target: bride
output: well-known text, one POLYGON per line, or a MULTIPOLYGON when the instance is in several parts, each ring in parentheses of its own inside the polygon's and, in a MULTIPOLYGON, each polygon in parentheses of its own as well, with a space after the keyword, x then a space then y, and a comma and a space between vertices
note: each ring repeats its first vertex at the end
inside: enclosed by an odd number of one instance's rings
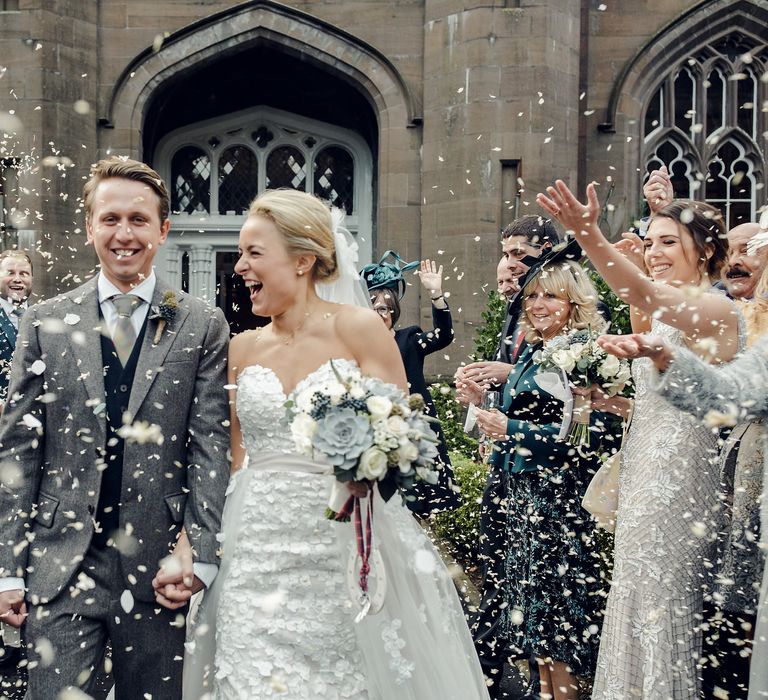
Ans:
MULTIPOLYGON (((351 251, 340 231, 334 235, 331 212, 315 197, 289 189, 263 193, 252 204, 239 239, 240 257, 234 269, 249 287, 253 314, 272 317, 268 326, 240 334, 232 340, 229 353, 232 476, 220 534, 223 552, 219 574, 204 598, 190 632, 184 666, 184 700, 258 698, 389 700, 473 700, 488 697, 455 589, 429 540, 397 496, 385 504, 374 488, 375 509, 372 610, 364 617, 354 593, 357 569, 354 525, 325 519, 324 513, 333 479, 326 466, 295 454, 284 406, 299 390, 333 379, 334 368, 353 367, 406 390, 405 372, 394 340, 373 311, 325 299, 353 300, 352 289, 358 285, 351 251)), ((354 482, 347 488, 356 495, 369 498, 366 484, 354 482)))

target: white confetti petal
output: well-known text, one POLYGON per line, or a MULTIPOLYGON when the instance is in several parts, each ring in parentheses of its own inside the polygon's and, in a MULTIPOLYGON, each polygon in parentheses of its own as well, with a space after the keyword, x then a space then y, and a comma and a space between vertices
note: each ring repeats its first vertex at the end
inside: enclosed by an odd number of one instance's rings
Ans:
POLYGON ((72 326, 77 324, 80 320, 80 316, 76 314, 66 314, 63 320, 64 324, 72 326))
POLYGON ((130 591, 126 589, 121 595, 120 599, 120 603, 122 608, 126 614, 131 612, 134 606, 134 599, 130 591))
POLYGON ((43 374, 46 368, 46 364, 41 360, 37 360, 33 362, 29 369, 33 374, 39 375, 43 374))

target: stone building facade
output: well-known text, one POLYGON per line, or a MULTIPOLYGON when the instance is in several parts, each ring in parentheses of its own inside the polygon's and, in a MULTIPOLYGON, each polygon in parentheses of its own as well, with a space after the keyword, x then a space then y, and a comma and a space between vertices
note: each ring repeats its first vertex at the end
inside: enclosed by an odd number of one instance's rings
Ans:
MULTIPOLYGON (((242 213, 250 196, 268 186, 294 186, 326 196, 347 210, 349 227, 359 240, 364 262, 394 248, 405 258, 435 257, 444 264, 457 327, 457 343, 430 368, 448 371, 470 351, 472 332, 494 281, 501 227, 517 215, 537 212, 534 195, 558 176, 582 189, 592 179, 600 184, 606 230, 617 235, 641 212, 640 189, 647 169, 662 161, 672 164, 678 194, 716 200, 734 222, 756 217, 761 206, 765 176, 767 0, 297 0, 282 2, 267 0, 0 0, 0 191, 4 245, 21 245, 35 250, 37 291, 47 297, 84 279, 94 270, 94 257, 85 240, 79 194, 90 163, 108 153, 125 154, 151 162, 170 182, 174 199, 173 235, 158 261, 164 276, 222 305, 236 327, 247 322, 231 272, 242 213)), ((429 309, 416 284, 406 296, 405 322, 429 323, 429 309)))

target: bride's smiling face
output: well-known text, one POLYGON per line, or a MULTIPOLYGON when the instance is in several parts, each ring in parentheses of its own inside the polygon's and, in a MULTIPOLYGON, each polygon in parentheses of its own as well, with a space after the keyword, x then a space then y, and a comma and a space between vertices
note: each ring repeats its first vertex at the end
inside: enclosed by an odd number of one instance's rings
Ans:
POLYGON ((289 253, 282 237, 271 220, 261 216, 252 216, 247 219, 240 232, 238 250, 239 258, 234 268, 235 273, 241 276, 249 290, 252 312, 256 315, 268 317, 278 315, 283 312, 294 302, 299 291, 298 274, 300 264, 297 258, 289 253))
POLYGON ((699 258, 693 238, 686 228, 670 218, 658 217, 652 220, 644 241, 644 257, 647 268, 652 278, 658 282, 664 282, 676 286, 699 283, 702 275, 699 258))

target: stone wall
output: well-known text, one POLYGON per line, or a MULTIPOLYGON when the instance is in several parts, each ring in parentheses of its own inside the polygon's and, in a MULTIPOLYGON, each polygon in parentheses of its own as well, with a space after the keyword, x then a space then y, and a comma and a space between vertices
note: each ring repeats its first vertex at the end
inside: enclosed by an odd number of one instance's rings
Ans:
MULTIPOLYGON (((430 373, 451 371, 471 349, 471 336, 494 279, 499 253, 499 230, 515 204, 519 214, 536 213, 535 194, 558 176, 571 182, 597 180, 603 193, 614 184, 608 225, 613 234, 623 229, 638 209, 639 125, 635 116, 606 114, 613 89, 634 56, 653 49, 653 38, 682 15, 723 4, 723 0, 604 0, 295 0, 283 3, 212 0, 100 0, 20 0, 18 11, 0 13, 0 114, 13 109, 25 130, 4 140, 5 156, 23 153, 49 159, 24 175, 21 208, 30 212, 19 228, 35 232, 44 260, 38 255, 37 290, 45 297, 76 282, 93 268, 93 256, 84 243, 82 216, 76 203, 89 162, 111 151, 141 156, 141 116, 152 91, 176 70, 187 69, 210 47, 232 50, 245 32, 278 31, 293 51, 302 51, 317 65, 331 65, 368 96, 377 116, 379 131, 377 202, 378 249, 396 248, 405 258, 434 257, 444 264, 457 326, 457 343, 447 352, 451 359, 435 358, 427 365, 430 373), (522 191, 516 201, 502 201, 502 163, 517 162, 522 191), (610 118, 613 127, 599 129, 610 118)), ((406 297, 404 323, 429 324, 429 307, 416 282, 406 297)))

